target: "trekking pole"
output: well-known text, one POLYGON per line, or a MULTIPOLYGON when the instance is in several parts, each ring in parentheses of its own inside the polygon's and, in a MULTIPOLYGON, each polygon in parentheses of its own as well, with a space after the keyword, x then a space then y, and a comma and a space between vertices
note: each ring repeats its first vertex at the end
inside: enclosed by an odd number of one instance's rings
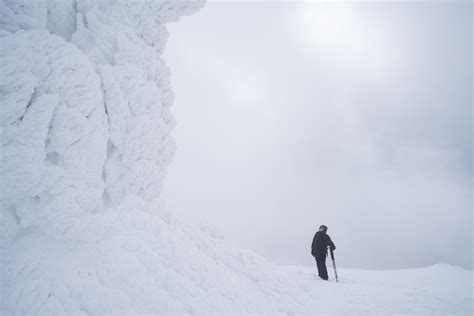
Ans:
POLYGON ((338 277, 336 268, 335 259, 334 255, 333 250, 330 249, 331 259, 332 259, 333 267, 335 274, 336 282, 338 282, 338 277))

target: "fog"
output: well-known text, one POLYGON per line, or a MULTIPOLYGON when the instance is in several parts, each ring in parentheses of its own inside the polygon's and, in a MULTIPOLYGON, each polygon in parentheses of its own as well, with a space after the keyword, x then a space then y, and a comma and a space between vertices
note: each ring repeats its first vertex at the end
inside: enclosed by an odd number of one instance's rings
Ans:
POLYGON ((168 26, 170 36, 164 58, 170 66, 175 99, 173 110, 178 124, 174 131, 178 151, 167 175, 164 197, 170 210, 194 222, 209 224, 221 229, 228 243, 236 247, 251 249, 276 263, 310 265, 315 263, 310 254, 311 240, 319 225, 324 224, 337 247, 336 255, 339 266, 372 269, 411 268, 443 262, 472 269, 473 237, 472 198, 472 4, 451 2, 357 3, 210 2, 200 12, 168 26))

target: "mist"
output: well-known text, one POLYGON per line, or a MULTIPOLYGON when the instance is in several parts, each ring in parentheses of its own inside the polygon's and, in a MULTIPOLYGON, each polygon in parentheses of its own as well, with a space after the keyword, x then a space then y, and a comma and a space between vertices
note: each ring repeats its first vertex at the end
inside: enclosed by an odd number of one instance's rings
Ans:
POLYGON ((413 268, 439 263, 447 263, 472 269, 473 230, 472 205, 472 8, 471 2, 337 3, 286 3, 282 2, 237 3, 210 2, 198 13, 169 26, 170 36, 164 56, 172 71, 171 79, 175 100, 172 110, 178 123, 173 133, 179 149, 167 173, 164 197, 170 210, 192 221, 209 224, 222 231, 227 242, 238 247, 250 249, 280 264, 315 265, 310 253, 311 240, 319 225, 325 224, 336 246, 339 265, 344 267, 374 269, 413 268))

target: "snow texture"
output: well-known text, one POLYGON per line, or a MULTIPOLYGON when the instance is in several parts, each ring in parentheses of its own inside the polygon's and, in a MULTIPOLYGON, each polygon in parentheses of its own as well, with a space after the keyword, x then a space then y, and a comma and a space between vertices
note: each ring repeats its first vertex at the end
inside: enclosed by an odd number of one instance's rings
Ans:
POLYGON ((20 229, 37 226, 56 236, 63 236, 80 216, 87 216, 118 204, 130 194, 152 201, 159 197, 166 166, 170 161, 174 151, 174 144, 169 132, 175 124, 169 110, 173 98, 169 85, 169 71, 160 57, 167 35, 163 22, 176 20, 180 15, 195 12, 203 3, 186 1, 27 1, 1 1, 2 116, 1 120, 2 162, 1 170, 2 182, 0 201, 2 209, 2 223, 9 222, 3 232, 10 236, 20 229))
POLYGON ((472 272, 449 266, 436 266, 420 270, 380 272, 341 271, 341 284, 315 281, 313 269, 277 267, 250 251, 239 251, 225 246, 221 235, 214 227, 189 227, 164 210, 160 197, 165 171, 173 156, 175 146, 170 134, 175 123, 170 111, 173 98, 169 81, 169 70, 161 57, 168 35, 164 24, 196 11, 203 6, 203 1, 103 0, 0 0, 1 118, 0 212, 2 283, 1 314, 54 314, 201 313, 302 313, 327 312, 468 313, 472 311, 472 272))

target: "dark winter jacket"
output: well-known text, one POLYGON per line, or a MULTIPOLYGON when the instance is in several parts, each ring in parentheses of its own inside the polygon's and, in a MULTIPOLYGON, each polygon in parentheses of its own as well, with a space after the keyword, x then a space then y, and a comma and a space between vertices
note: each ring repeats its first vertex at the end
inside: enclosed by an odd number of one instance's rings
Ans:
POLYGON ((315 257, 322 256, 326 256, 327 252, 327 247, 329 246, 331 250, 335 250, 336 248, 329 235, 324 232, 322 232, 318 231, 314 236, 311 248, 311 254, 315 257))

